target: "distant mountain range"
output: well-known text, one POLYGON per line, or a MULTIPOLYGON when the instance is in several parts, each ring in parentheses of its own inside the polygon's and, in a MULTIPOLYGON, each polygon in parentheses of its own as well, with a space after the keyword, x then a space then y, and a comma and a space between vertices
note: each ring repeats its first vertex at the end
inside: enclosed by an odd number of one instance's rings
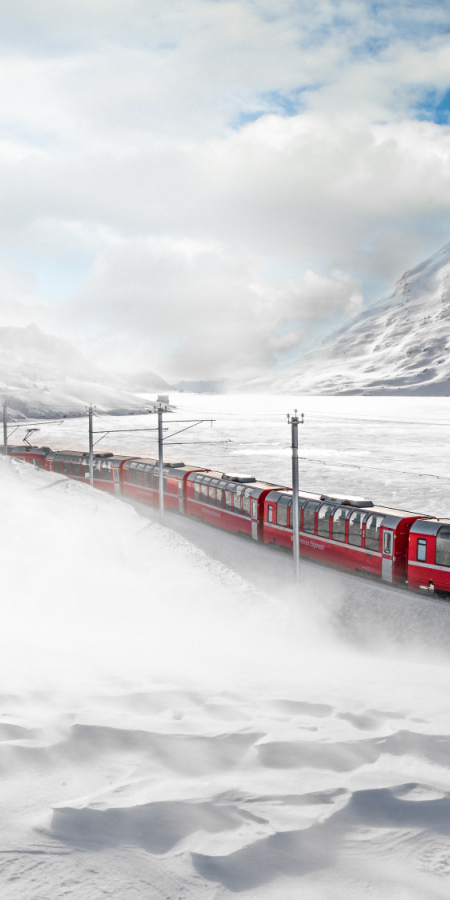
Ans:
POLYGON ((325 339, 320 348, 306 355, 295 364, 273 376, 255 381, 251 387, 279 392, 330 394, 393 394, 450 396, 450 243, 429 259, 404 274, 397 284, 391 296, 378 302, 357 316, 349 325, 325 339))
POLYGON ((151 404, 137 396, 137 392, 156 391, 167 387, 166 382, 152 373, 146 372, 134 377, 115 375, 104 371, 97 367, 68 341, 42 332, 35 324, 24 327, 0 327, 0 396, 8 398, 9 414, 14 417, 45 417, 82 414, 89 403, 93 403, 99 412, 108 412, 118 414, 144 412, 151 404))

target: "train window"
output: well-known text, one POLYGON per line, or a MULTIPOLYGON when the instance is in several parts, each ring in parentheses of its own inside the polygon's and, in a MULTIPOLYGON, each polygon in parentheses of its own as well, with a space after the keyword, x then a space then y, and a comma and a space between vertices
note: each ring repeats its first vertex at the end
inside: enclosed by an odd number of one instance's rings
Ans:
POLYGON ((340 542, 345 542, 345 525, 348 514, 348 510, 342 507, 338 507, 334 512, 333 517, 332 532, 332 536, 333 540, 340 542))
POLYGON ((303 518, 303 531, 309 533, 315 533, 315 513, 318 508, 318 504, 313 501, 308 501, 305 505, 304 509, 303 518))
MULTIPOLYGON (((114 482, 119 482, 119 469, 115 467, 115 468, 112 469, 113 477, 114 482)), ((148 479, 148 475, 147 473, 147 477, 148 479)))
POLYGON ((82 466, 80 461, 76 460, 77 461, 72 461, 72 466, 73 476, 76 477, 83 477, 83 475, 82 466))
POLYGON ((384 516, 373 514, 368 517, 366 524, 365 539, 365 548, 374 551, 379 551, 380 547, 380 531, 383 518, 384 516))
POLYGON ((66 476, 71 477, 72 473, 71 461, 65 460, 63 462, 63 471, 66 476))
POLYGON ((194 482, 194 498, 196 501, 200 501, 200 484, 196 482, 194 482))
POLYGON ((54 466, 54 471, 61 474, 63 473, 63 461, 59 459, 55 459, 53 464, 54 466))
POLYGON ((203 484, 201 486, 201 498, 202 502, 207 502, 208 500, 208 486, 203 484))
POLYGON ((245 516, 249 517, 250 515, 250 497, 248 489, 246 489, 243 494, 242 505, 242 514, 245 516))
POLYGON ((35 467, 41 469, 45 469, 45 465, 42 459, 38 458, 37 457, 34 461, 35 467))
POLYGON ((350 516, 349 520, 348 537, 348 543, 355 546, 362 547, 362 525, 366 514, 367 513, 355 510, 350 516))
POLYGON ((392 533, 389 531, 385 531, 383 537, 383 553, 390 556, 392 555, 392 533))
POLYGON ((225 508, 230 511, 232 511, 232 493, 229 489, 225 489, 225 508))
POLYGON ((253 499, 251 502, 251 515, 253 519, 257 519, 257 500, 253 499))
POLYGON ((102 480, 106 480, 111 481, 112 479, 112 471, 110 467, 107 464, 103 463, 102 468, 102 480))
POLYGON ((416 557, 417 561, 426 562, 426 555, 427 543, 426 539, 418 539, 417 544, 417 550, 416 557))
POLYGON ((209 489, 209 504, 214 506, 215 504, 215 499, 216 491, 215 487, 210 486, 209 489))
POLYGON ((317 534, 325 538, 329 538, 330 532, 330 520, 332 516, 334 508, 328 504, 324 504, 319 507, 318 519, 317 534))
POLYGON ((268 506, 268 519, 267 519, 269 523, 273 523, 273 507, 270 503, 268 506))
POLYGON ((223 491, 221 488, 217 488, 216 491, 216 506, 221 508, 222 506, 223 491))
POLYGON ((281 526, 287 527, 287 517, 288 507, 285 498, 283 498, 278 501, 277 508, 277 524, 281 526))
POLYGON ((450 526, 442 526, 439 530, 436 539, 436 554, 435 558, 436 564, 450 567, 450 526))
POLYGON ((241 513, 241 494, 239 493, 235 493, 234 496, 234 511, 239 514, 241 513))

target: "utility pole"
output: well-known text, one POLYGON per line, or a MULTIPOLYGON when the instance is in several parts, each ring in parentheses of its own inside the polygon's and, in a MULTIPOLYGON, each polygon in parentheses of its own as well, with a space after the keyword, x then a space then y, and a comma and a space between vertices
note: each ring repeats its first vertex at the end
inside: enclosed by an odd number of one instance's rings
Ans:
POLYGON ((299 419, 296 408, 293 416, 288 415, 288 422, 291 426, 291 435, 292 439, 291 443, 292 451, 292 503, 293 525, 293 544, 294 572, 296 580, 299 580, 300 571, 299 562, 300 551, 299 544, 299 501, 298 503, 299 487, 298 452, 298 425, 303 424, 304 420, 303 413, 299 419))
POLYGON ((91 404, 88 409, 89 425, 89 481, 91 486, 93 486, 94 479, 93 478, 93 445, 93 413, 94 409, 91 404))
POLYGON ((8 441, 7 420, 7 412, 8 402, 6 398, 3 401, 3 451, 5 456, 8 455, 8 441))
POLYGON ((159 480, 159 507, 160 517, 164 518, 164 496, 163 473, 163 411, 166 411, 166 407, 164 410, 161 404, 157 409, 158 419, 158 458, 159 480))

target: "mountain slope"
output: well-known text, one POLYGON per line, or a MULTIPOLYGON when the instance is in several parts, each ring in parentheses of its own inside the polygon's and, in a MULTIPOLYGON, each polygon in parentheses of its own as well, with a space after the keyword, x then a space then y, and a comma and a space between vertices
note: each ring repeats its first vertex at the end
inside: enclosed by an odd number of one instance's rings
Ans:
POLYGON ((35 324, 24 327, 0 327, 0 396, 8 398, 9 414, 14 417, 29 416, 47 417, 61 414, 76 415, 83 413, 87 404, 92 403, 96 405, 99 412, 138 412, 148 406, 130 390, 126 380, 101 370, 90 361, 68 341, 42 332, 35 324))
POLYGON ((404 274, 390 297, 380 301, 362 313, 348 326, 326 339, 321 347, 264 384, 265 388, 280 391, 311 393, 368 394, 393 393, 450 396, 450 243, 431 258, 404 274))

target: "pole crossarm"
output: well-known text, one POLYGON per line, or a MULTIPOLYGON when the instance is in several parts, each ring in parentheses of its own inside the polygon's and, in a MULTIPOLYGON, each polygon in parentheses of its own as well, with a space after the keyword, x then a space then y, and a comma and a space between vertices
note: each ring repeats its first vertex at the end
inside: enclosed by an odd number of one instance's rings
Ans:
POLYGON ((211 423, 217 420, 203 419, 198 420, 179 420, 181 424, 181 422, 187 421, 193 423, 186 426, 188 427, 179 430, 167 436, 164 440, 165 440, 192 428, 199 424, 206 422, 210 422, 211 423))

